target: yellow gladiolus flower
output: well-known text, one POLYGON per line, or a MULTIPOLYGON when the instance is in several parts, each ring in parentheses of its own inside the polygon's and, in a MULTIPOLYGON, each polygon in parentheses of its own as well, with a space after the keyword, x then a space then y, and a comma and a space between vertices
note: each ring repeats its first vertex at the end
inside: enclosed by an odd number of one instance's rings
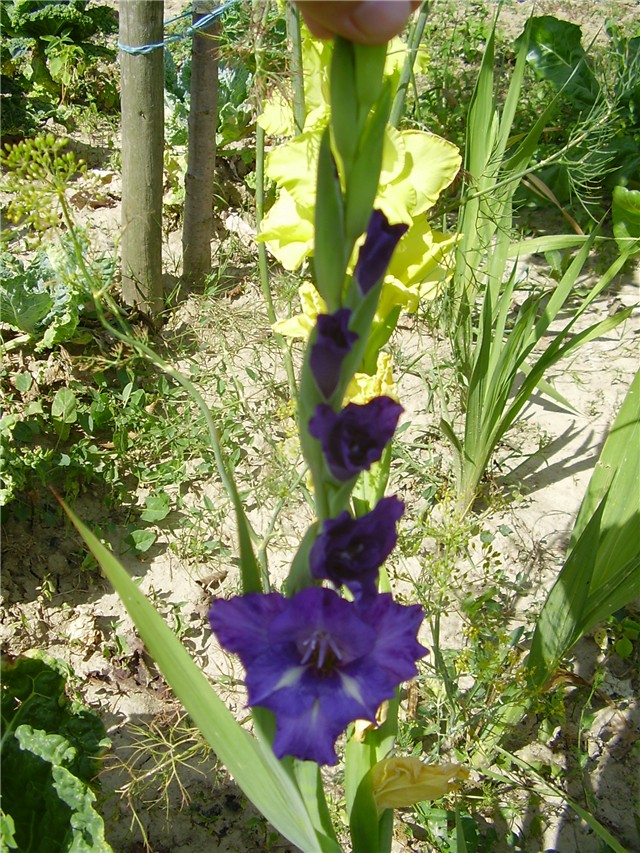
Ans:
POLYGON ((414 757, 385 758, 374 766, 372 772, 373 793, 377 808, 381 811, 387 808, 403 808, 418 802, 440 798, 454 789, 456 780, 466 780, 470 772, 460 765, 452 763, 437 765, 429 765, 414 757))
POLYGON ((278 321, 272 326, 273 331, 286 337, 307 339, 315 325, 319 314, 326 313, 327 308, 325 302, 311 282, 303 282, 298 291, 302 313, 283 320, 278 321))
POLYGON ((357 373, 353 376, 345 394, 344 405, 350 402, 362 405, 379 396, 387 396, 397 400, 397 387, 393 379, 392 370, 392 360, 390 354, 379 351, 377 359, 377 369, 375 374, 357 373))

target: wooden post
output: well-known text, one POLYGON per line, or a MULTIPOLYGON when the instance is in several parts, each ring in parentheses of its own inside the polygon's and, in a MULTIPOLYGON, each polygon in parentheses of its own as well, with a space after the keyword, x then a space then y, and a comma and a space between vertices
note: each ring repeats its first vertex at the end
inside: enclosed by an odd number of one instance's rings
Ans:
MULTIPOLYGON (((193 35, 189 118, 188 131, 188 160, 185 181, 185 202, 182 237, 183 253, 183 280, 191 284, 200 283, 211 273, 211 245, 213 233, 213 185, 215 172, 218 80, 218 48, 217 41, 218 23, 214 22, 193 35)), ((193 24, 215 9, 215 0, 196 0, 193 5, 193 24)))
MULTIPOLYGON (((123 299, 127 304, 136 306, 151 319, 155 318, 163 308, 162 253, 163 149, 164 145, 164 88, 163 47, 142 54, 120 50, 121 76, 122 146, 122 227, 121 250, 123 299)), ((120 44, 133 48, 162 43, 164 0, 119 0, 120 44)))

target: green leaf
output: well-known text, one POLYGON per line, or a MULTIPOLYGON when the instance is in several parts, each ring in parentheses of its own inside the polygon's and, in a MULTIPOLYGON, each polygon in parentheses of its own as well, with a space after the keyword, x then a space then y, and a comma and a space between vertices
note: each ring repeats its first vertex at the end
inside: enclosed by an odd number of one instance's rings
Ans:
POLYGON ((164 492, 160 492, 156 494, 148 495, 145 499, 145 507, 140 516, 142 520, 149 522, 155 522, 163 520, 171 512, 171 501, 168 495, 164 492))
POLYGON ((613 231, 619 250, 630 257, 640 253, 640 190, 630 190, 622 186, 614 187, 612 209, 613 231))
POLYGON ((55 394, 51 410, 51 414, 54 419, 66 424, 71 424, 76 422, 77 416, 77 400, 75 394, 68 388, 61 388, 55 394))
POLYGON ((582 32, 579 26, 568 21, 560 20, 552 16, 533 17, 529 23, 529 46, 527 59, 540 77, 549 81, 580 109, 591 108, 600 94, 600 87, 589 64, 587 55, 581 43, 582 32))
POLYGON ((144 553, 150 549, 157 539, 157 536, 155 532, 145 529, 140 529, 136 530, 132 530, 127 538, 137 552, 144 553))
POLYGON ((33 378, 31 374, 27 372, 23 372, 16 375, 14 382, 16 389, 22 393, 27 393, 31 387, 33 382, 33 378))
POLYGON ((17 843, 15 839, 15 825, 12 817, 0 809, 0 840, 3 848, 13 849, 17 849, 17 843))
POLYGON ((24 853, 43 853, 50 850, 111 851, 105 841, 102 820, 93 808, 94 797, 88 786, 97 775, 99 758, 108 742, 100 718, 90 710, 77 708, 65 698, 65 681, 69 668, 63 663, 43 655, 2 662, 2 771, 5 779, 11 779, 12 784, 3 786, 3 807, 13 829, 14 845, 24 853), (63 778, 78 794, 73 800, 58 788, 57 780, 63 778))
POLYGON ((335 841, 316 832, 296 784, 273 754, 269 745, 253 737, 238 724, 186 650, 149 601, 131 579, 125 569, 68 507, 61 501, 63 508, 123 601, 151 655, 174 692, 225 766, 248 797, 276 829, 302 850, 310 852, 337 853, 340 849, 335 841))
POLYGON ((567 559, 543 606, 533 638, 527 668, 535 684, 542 687, 563 657, 578 639, 598 623, 640 595, 640 488, 640 370, 632 384, 603 448, 577 518, 567 559))

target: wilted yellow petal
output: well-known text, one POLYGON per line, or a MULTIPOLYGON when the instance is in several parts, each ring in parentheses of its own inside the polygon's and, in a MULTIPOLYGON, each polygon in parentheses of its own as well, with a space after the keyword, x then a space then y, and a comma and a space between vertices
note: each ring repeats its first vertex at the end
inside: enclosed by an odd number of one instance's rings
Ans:
POLYGON ((387 720, 389 707, 389 702, 385 700, 376 712, 375 723, 368 720, 355 720, 352 738, 360 743, 364 742, 367 731, 373 730, 379 728, 387 720))
POLYGON ((375 376, 364 373, 356 373, 352 379, 345 394, 344 404, 351 402, 362 405, 379 396, 388 396, 397 400, 397 388, 392 376, 392 359, 389 353, 379 352, 377 359, 377 368, 375 376))
POLYGON ((320 108, 327 110, 329 99, 329 70, 332 51, 332 43, 314 39, 304 26, 301 51, 304 76, 305 106, 307 113, 306 127, 310 125, 309 114, 320 108))
POLYGON ((469 771, 460 765, 452 763, 437 765, 429 765, 414 757, 383 759, 374 766, 372 772, 373 795, 378 809, 407 807, 417 802, 438 799, 450 792, 455 786, 455 781, 468 779, 469 771))
POLYGON ((327 308, 325 301, 312 283, 306 280, 299 288, 298 293, 302 310, 304 314, 315 322, 318 314, 326 312, 327 308))
POLYGON ((304 315, 300 314, 275 322, 272 326, 273 331, 285 337, 298 338, 306 339, 309 335, 312 329, 315 324, 304 315))
POLYGON ((304 132, 293 140, 277 147, 268 154, 265 161, 265 173, 280 187, 286 189, 299 205, 313 207, 315 203, 315 187, 319 150, 323 127, 318 126, 304 132))

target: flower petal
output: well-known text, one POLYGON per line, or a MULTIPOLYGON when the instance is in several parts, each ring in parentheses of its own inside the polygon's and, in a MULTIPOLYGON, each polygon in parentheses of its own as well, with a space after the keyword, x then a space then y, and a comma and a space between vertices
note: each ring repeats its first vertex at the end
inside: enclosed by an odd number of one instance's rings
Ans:
POLYGON ((463 780, 469 777, 469 771, 460 765, 452 763, 439 765, 429 765, 414 756, 383 759, 374 766, 372 772, 372 782, 374 798, 378 809, 401 808, 426 800, 440 799, 454 788, 454 780, 463 780))

